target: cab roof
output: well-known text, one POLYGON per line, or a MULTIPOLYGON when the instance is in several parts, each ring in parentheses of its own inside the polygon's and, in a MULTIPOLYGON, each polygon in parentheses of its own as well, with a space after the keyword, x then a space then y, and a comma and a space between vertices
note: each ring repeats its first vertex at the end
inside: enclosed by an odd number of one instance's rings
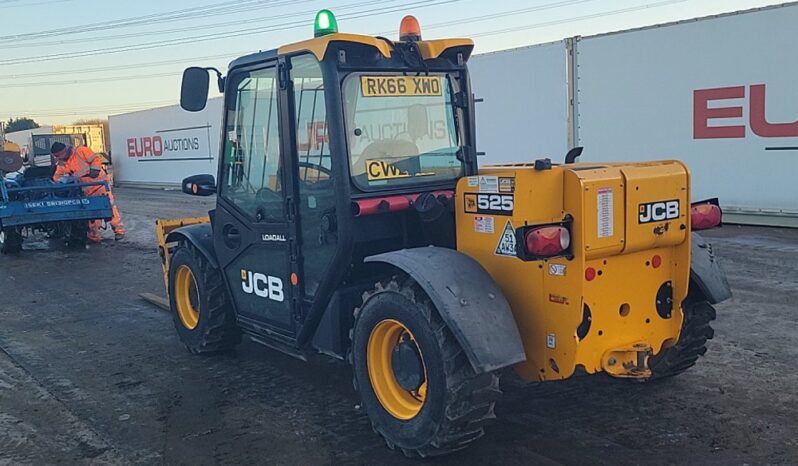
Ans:
MULTIPOLYGON (((320 62, 332 42, 344 42, 367 45, 373 47, 385 58, 390 58, 394 47, 394 42, 376 37, 364 35, 345 33, 333 33, 319 37, 282 46, 277 49, 269 50, 243 56, 236 59, 230 63, 229 68, 244 66, 275 59, 279 56, 283 56, 301 52, 311 52, 320 62)), ((417 41, 416 43, 422 56, 426 60, 435 59, 441 56, 446 50, 457 47, 469 47, 469 56, 474 44, 471 39, 461 38, 452 39, 441 39, 425 41, 417 41)))

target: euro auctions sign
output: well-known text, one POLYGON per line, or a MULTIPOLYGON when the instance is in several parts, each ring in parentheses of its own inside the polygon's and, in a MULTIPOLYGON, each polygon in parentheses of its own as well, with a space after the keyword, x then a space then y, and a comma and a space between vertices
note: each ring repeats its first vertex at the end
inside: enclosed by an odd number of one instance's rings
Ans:
POLYGON ((157 135, 155 136, 148 136, 136 138, 127 138, 128 157, 138 157, 161 156, 166 152, 175 152, 195 150, 200 150, 200 139, 197 137, 190 138, 168 139, 164 140, 162 136, 157 135))
POLYGON ((126 139, 127 156, 133 158, 160 158, 174 160, 186 159, 190 160, 207 159, 211 157, 209 145, 208 126, 157 130, 155 134, 130 137, 126 139))
MULTIPOLYGON (((744 138, 750 133, 763 138, 785 138, 798 137, 798 107, 794 109, 794 121, 772 121, 768 118, 767 105, 768 100, 774 102, 780 99, 784 101, 787 96, 781 97, 777 95, 767 96, 767 84, 756 84, 747 86, 737 86, 695 90, 693 97, 693 139, 711 139, 744 138), (742 118, 747 109, 747 119, 742 118)), ((780 91, 796 92, 795 88, 780 91)))

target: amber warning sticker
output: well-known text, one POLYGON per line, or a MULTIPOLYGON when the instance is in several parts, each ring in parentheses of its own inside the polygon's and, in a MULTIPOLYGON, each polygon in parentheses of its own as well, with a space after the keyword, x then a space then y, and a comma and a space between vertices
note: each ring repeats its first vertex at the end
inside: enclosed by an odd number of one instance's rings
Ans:
POLYGON ((405 170, 402 170, 389 162, 381 160, 366 160, 366 172, 368 181, 382 180, 411 177, 412 175, 405 170))
POLYGON ((361 89, 363 97, 387 97, 410 96, 442 96, 442 91, 441 76, 361 76, 361 89))

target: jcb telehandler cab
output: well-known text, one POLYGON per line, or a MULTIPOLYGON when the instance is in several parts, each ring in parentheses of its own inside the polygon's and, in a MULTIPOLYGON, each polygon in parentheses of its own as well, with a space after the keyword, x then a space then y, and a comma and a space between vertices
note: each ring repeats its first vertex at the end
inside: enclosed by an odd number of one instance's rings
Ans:
MULTIPOLYGON (((510 366, 526 381, 564 380, 576 374, 604 372, 614 377, 647 380, 675 375, 692 366, 705 351, 715 313, 711 305, 731 296, 710 248, 691 230, 720 224, 720 209, 710 201, 691 207, 689 172, 678 160, 627 164, 558 164, 545 160, 478 169, 475 144, 474 101, 466 64, 474 46, 470 39, 423 40, 415 17, 404 18, 399 41, 337 32, 335 17, 324 9, 316 17, 315 38, 234 60, 225 78, 216 70, 225 103, 218 175, 199 175, 183 180, 183 191, 194 195, 217 195, 217 205, 207 219, 160 220, 158 232, 170 302, 179 338, 194 354, 231 349, 244 334, 256 341, 301 358, 314 351, 350 362, 366 414, 388 445, 410 456, 440 455, 463 448, 481 436, 499 395, 499 371, 510 366)), ((208 69, 190 68, 184 73, 181 104, 189 112, 204 109, 209 87, 208 69)))

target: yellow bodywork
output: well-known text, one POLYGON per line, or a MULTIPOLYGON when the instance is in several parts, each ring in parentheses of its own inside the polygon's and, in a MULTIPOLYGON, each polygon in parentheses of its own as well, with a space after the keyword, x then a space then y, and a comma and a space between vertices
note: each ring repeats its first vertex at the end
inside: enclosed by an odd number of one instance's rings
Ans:
POLYGON ((524 344, 527 360, 515 366, 518 373, 525 380, 552 380, 569 378, 579 367, 589 374, 604 371, 616 377, 649 378, 648 358, 678 340, 682 322, 681 303, 687 295, 690 269, 689 170, 677 160, 632 164, 591 164, 556 165, 547 170, 536 170, 531 163, 481 168, 479 177, 462 178, 457 185, 457 248, 480 262, 496 281, 510 302, 524 344), (516 244, 507 234, 524 225, 541 225, 561 222, 569 217, 571 221, 571 257, 524 261, 508 253, 516 244), (680 202, 679 216, 666 221, 639 223, 641 204, 675 200, 680 202), (667 281, 672 284, 672 315, 664 319, 657 311, 657 292, 667 281), (486 213, 476 205, 477 195, 498 195, 493 209, 486 213), (512 198, 512 212, 499 210, 502 202, 508 204, 512 198), (585 275, 589 267, 595 272, 591 281, 585 275), (581 324, 582 339, 577 331, 581 324))
POLYGON ((176 219, 156 219, 156 239, 158 243, 159 254, 161 256, 164 284, 168 294, 169 289, 169 277, 170 255, 170 249, 167 243, 166 238, 171 231, 184 226, 203 223, 210 223, 208 215, 203 217, 199 217, 176 219))
MULTIPOLYGON (((330 43, 334 41, 356 43, 372 46, 379 51, 382 56, 387 58, 391 56, 392 46, 387 42, 378 38, 364 35, 344 33, 335 33, 282 46, 277 49, 278 55, 287 55, 300 52, 312 52, 319 61, 323 60, 330 43)), ((424 60, 437 58, 449 48, 474 45, 472 39, 437 39, 439 40, 421 41, 416 42, 424 60)))

